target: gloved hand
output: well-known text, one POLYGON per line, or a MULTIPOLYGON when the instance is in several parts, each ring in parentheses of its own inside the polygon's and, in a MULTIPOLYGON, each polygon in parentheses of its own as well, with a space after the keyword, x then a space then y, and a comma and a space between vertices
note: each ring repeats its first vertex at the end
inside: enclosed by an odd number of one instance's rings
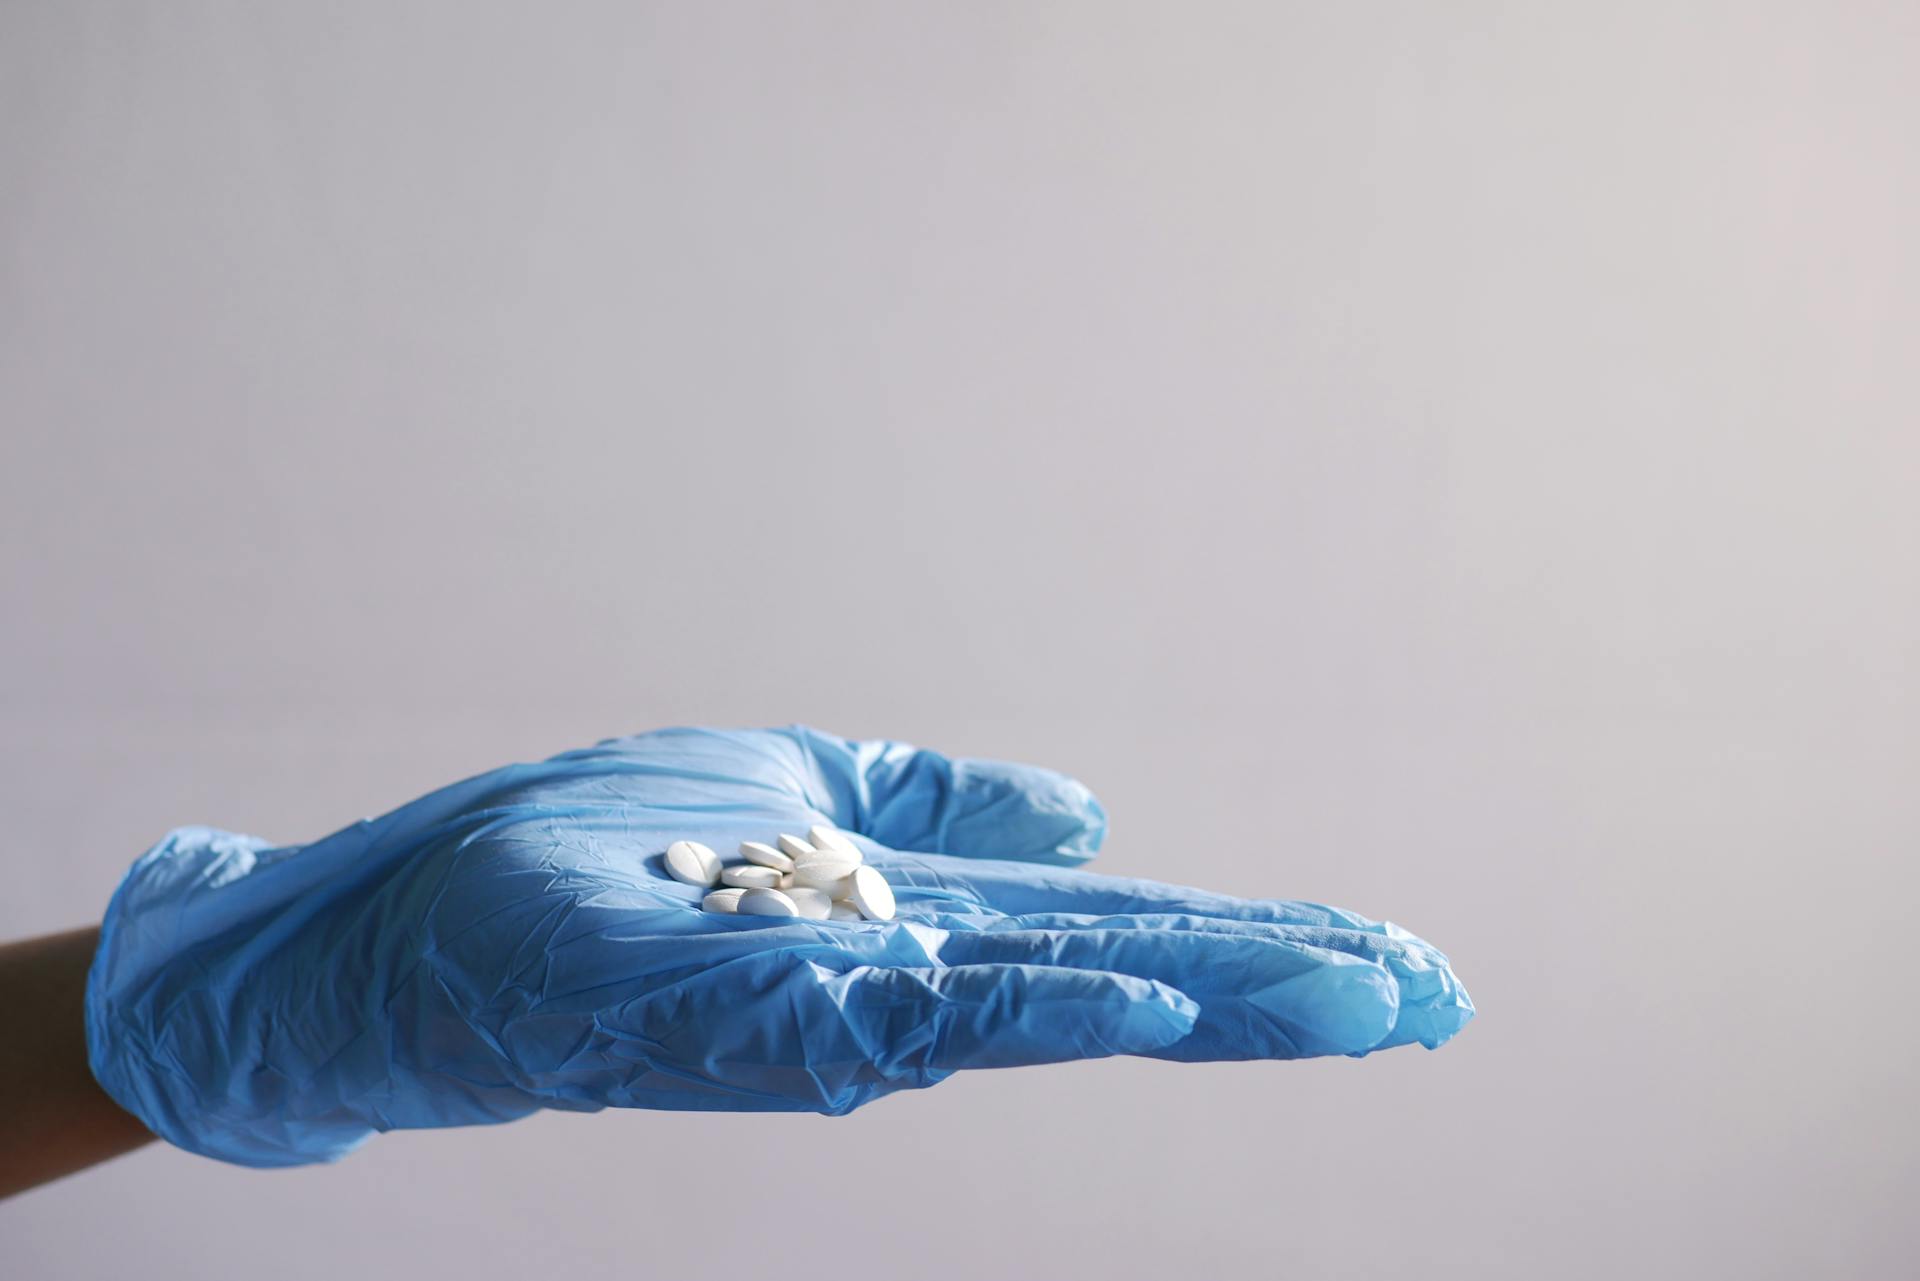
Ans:
POLYGON ((114 897, 90 978, 86 1018, 93 1071, 110 1094, 163 1138, 190 1150, 251 1166, 291 1165, 338 1158, 379 1130, 509 1121, 543 1107, 587 1111, 609 1106, 844 1113, 894 1090, 932 1086, 955 1071, 1127 1054, 1190 1061, 1362 1053, 1414 1041, 1436 1048, 1470 1019, 1474 1008, 1440 952, 1396 927, 1309 903, 1243 899, 1071 870, 1098 848, 1106 817, 1084 786, 1043 769, 945 757, 887 742, 854 742, 798 727, 779 731, 663 730, 480 775, 300 848, 198 827, 175 831, 139 859, 114 897), (815 824, 847 830, 896 889, 900 915, 887 924, 730 916, 700 911, 701 891, 668 878, 660 857, 670 841, 694 838, 731 859, 738 844, 815 824))

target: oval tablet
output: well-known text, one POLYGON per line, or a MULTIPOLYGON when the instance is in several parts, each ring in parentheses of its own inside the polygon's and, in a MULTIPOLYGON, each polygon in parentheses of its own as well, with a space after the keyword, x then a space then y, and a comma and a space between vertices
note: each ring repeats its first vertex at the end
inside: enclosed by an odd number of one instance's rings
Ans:
POLYGON ((776 889, 754 887, 743 890, 736 909, 738 914, 777 917, 793 917, 798 915, 798 909, 788 895, 776 889))
POLYGON ((864 919, 857 907, 849 902, 842 900, 832 903, 828 919, 840 921, 858 921, 864 919))
POLYGON ((751 863, 774 869, 783 873, 791 871, 793 867, 793 858, 775 847, 760 842, 748 841, 740 844, 739 853, 751 863))
POLYGON ((839 853, 856 863, 863 861, 863 855, 857 846, 843 834, 834 829, 816 825, 808 830, 807 841, 820 853, 839 853))
POLYGON ((698 842, 682 840, 671 843, 665 853, 665 865, 670 875, 687 884, 704 887, 714 885, 721 876, 721 862, 712 849, 698 842))
POLYGON ((834 897, 847 897, 840 890, 840 884, 856 871, 858 865, 840 858, 816 857, 797 862, 793 875, 793 884, 826 890, 834 897))
POLYGON ((783 891, 795 905, 801 917, 812 919, 828 919, 832 906, 832 901, 826 892, 815 888, 805 887, 795 887, 783 891))
POLYGON ((873 867, 861 866, 851 876, 851 889, 847 896, 868 920, 885 921, 893 918, 896 908, 895 896, 885 878, 873 867))
POLYGON ((738 910, 738 902, 746 890, 738 888, 727 888, 711 891, 703 898, 702 906, 705 911, 726 914, 735 914, 738 910))
POLYGON ((724 885, 743 888, 779 888, 784 874, 772 868, 751 864, 737 864, 723 869, 720 879, 724 885))
POLYGON ((797 860, 802 857, 815 853, 814 848, 807 842, 798 837, 783 833, 778 836, 777 840, 778 848, 792 858, 797 860))

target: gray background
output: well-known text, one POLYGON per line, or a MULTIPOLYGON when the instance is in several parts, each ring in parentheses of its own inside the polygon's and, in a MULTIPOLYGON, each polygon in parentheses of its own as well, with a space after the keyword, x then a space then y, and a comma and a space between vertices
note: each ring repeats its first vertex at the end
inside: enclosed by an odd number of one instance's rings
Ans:
POLYGON ((1916 836, 1920 267, 1920 11, 1910 4, 102 5, 0 5, 0 681, 1 929, 14 936, 95 920, 121 868, 167 826, 197 821, 301 841, 460 775, 658 724, 791 722, 1051 764, 1088 780, 1114 813, 1109 870, 1342 904, 1404 923, 1449 950, 1483 1013, 1451 1047, 1348 1061, 1187 1068, 1132 1060, 972 1076, 841 1119, 632 1113, 383 1138, 339 1167, 258 1174, 155 1147, 0 1208, 0 1261, 17 1277, 784 1276, 1898 1276, 1919 1244, 1910 941, 1916 836))

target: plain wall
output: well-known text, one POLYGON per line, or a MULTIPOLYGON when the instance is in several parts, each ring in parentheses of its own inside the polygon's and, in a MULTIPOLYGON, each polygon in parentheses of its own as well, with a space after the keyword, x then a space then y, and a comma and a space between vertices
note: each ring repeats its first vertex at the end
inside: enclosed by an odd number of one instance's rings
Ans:
POLYGON ((0 1272, 24 1278, 972 1276, 1885 1277, 1912 1273, 1920 1235, 1911 942, 1920 818, 1920 424, 1920 9, 1910 4, 107 4, 13 0, 0 7, 0 931, 15 937, 95 920, 123 867, 166 828, 195 821, 303 841, 466 773, 661 724, 795 722, 1052 765, 1086 779, 1114 815, 1107 870, 1346 906, 1402 923, 1448 950, 1482 1014, 1450 1047, 1349 1060, 1191 1067, 1131 1060, 974 1075, 840 1119, 629 1113, 380 1138, 340 1166, 258 1174, 155 1147, 0 1207, 0 1272), (767 1185, 795 1194, 742 1234, 726 1218, 767 1185))

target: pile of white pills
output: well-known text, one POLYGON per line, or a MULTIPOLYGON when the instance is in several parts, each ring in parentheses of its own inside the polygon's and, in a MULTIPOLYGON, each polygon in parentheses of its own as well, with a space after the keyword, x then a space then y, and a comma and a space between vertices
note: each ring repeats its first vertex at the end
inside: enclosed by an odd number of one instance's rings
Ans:
POLYGON ((702 888, 718 886, 703 898, 702 908, 713 913, 820 919, 887 921, 895 915, 895 899, 891 887, 878 870, 864 864, 862 852, 838 830, 814 825, 804 839, 782 833, 774 846, 751 840, 739 846, 743 861, 725 865, 710 847, 692 840, 674 841, 665 852, 665 867, 676 880, 702 888))

